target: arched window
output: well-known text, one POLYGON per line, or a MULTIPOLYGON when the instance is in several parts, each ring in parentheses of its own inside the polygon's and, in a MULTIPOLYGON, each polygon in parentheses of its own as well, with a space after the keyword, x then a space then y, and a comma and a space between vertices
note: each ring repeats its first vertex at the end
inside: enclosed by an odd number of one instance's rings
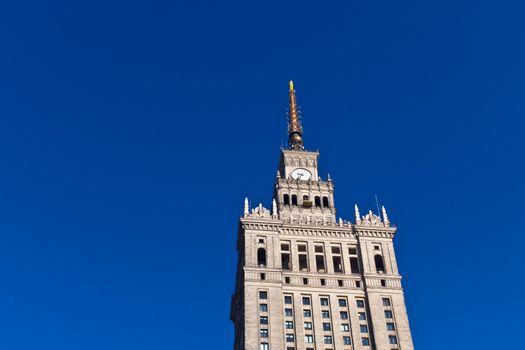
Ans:
POLYGON ((324 196, 323 199, 323 207, 329 207, 329 204, 328 197, 324 196))
POLYGON ((376 271, 379 273, 384 273, 385 271, 384 263, 383 259, 381 255, 377 254, 378 255, 375 255, 374 259, 376 267, 376 271))
POLYGON ((316 207, 320 207, 321 205, 321 201, 319 196, 315 196, 315 205, 316 207))
POLYGON ((257 264, 260 266, 266 266, 266 252, 264 248, 259 248, 257 251, 257 264))
POLYGON ((290 203, 290 198, 288 194, 284 194, 283 197, 284 206, 285 205, 289 205, 290 203))
POLYGON ((297 205, 297 195, 293 194, 292 197, 292 205, 297 205))
POLYGON ((309 200, 309 196, 307 195, 303 195, 303 201, 308 201, 309 200))

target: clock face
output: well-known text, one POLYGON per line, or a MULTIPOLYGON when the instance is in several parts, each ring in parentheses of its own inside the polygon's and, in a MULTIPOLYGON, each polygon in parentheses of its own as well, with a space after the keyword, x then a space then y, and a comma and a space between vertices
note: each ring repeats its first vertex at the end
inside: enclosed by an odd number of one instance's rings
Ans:
POLYGON ((291 174, 291 178, 295 180, 302 180, 306 181, 310 179, 312 175, 307 169, 300 168, 296 168, 298 169, 293 170, 291 174))

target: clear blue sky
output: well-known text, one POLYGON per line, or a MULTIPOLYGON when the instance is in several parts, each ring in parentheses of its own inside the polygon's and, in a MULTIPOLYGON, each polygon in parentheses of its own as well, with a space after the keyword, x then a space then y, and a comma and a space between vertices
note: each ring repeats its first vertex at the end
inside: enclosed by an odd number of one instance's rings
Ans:
POLYGON ((462 0, 396 1, 249 1, 87 1, 3 1, 0 10, 0 349, 232 349, 233 327, 229 320, 229 304, 235 277, 237 223, 247 194, 253 203, 270 204, 280 145, 285 139, 288 79, 294 79, 303 115, 306 148, 321 150, 321 174, 330 173, 335 182, 338 216, 353 220, 353 204, 358 203, 362 211, 375 208, 374 195, 387 207, 392 221, 399 227, 396 246, 416 349, 516 349, 523 340, 523 282, 524 208, 525 25, 523 1, 466 1, 462 0))

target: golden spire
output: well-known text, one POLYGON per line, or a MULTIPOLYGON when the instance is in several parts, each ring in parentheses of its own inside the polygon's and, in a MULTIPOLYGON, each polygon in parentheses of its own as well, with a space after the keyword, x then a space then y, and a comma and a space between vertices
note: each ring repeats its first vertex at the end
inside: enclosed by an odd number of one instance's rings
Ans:
POLYGON ((293 81, 290 80, 289 87, 290 85, 289 96, 289 136, 288 145, 291 149, 298 150, 303 150, 304 148, 302 136, 302 128, 299 115, 295 92, 294 88, 293 81))

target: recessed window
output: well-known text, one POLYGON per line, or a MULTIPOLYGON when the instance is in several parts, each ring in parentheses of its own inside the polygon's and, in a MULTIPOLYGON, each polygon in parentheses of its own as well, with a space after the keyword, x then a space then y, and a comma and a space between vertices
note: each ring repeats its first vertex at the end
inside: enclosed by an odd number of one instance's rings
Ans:
POLYGON ((266 278, 266 274, 265 273, 261 273, 260 275, 260 279, 263 280, 267 279, 266 278))
POLYGON ((331 249, 332 253, 335 254, 340 254, 341 251, 339 246, 332 246, 331 249))
POLYGON ((321 313, 322 318, 329 318, 330 316, 330 314, 328 310, 322 310, 321 313))
POLYGON ((332 336, 324 336, 323 340, 324 344, 332 344, 332 336))
POLYGON ((310 298, 308 297, 303 297, 302 300, 302 304, 305 305, 310 305, 310 298))
POLYGON ((268 329, 260 329, 260 337, 265 338, 269 337, 268 336, 268 329))
POLYGON ((340 318, 343 319, 348 319, 348 312, 344 311, 341 311, 340 314, 340 318))
POLYGON ((267 292, 265 291, 259 291, 259 299, 267 299, 267 292))
POLYGON ((368 346, 370 345, 370 341, 368 337, 364 337, 366 338, 362 338, 362 345, 364 346, 368 346))
POLYGON ((356 281, 356 286, 357 288, 361 288, 361 281, 356 281))
POLYGON ((386 287, 386 280, 380 280, 381 285, 382 287, 386 287))
POLYGON ((387 322, 386 325, 388 331, 395 331, 395 327, 394 323, 390 322, 387 322))
POLYGON ((258 242, 260 243, 264 243, 264 239, 263 238, 259 238, 258 242))
POLYGON ((293 194, 291 198, 292 198, 292 205, 296 205, 298 204, 297 201, 297 195, 293 194))
POLYGON ((316 255, 315 258, 317 270, 319 272, 323 272, 325 271, 324 256, 322 255, 316 255))
POLYGON ((294 342, 294 334, 286 334, 286 342, 294 342))
POLYGON ((304 328, 307 330, 311 330, 312 328, 312 323, 310 322, 305 322, 304 324, 304 328))
POLYGON ((288 253, 281 253, 281 263, 282 269, 286 270, 290 270, 291 269, 290 264, 290 254, 288 253))
POLYGON ((346 345, 351 345, 351 338, 348 336, 343 336, 343 344, 346 345))
POLYGON ((259 266, 266 266, 266 250, 263 248, 259 248, 257 251, 257 261, 259 266))
POLYGON ((361 320, 366 320, 366 314, 363 312, 359 312, 358 315, 358 319, 361 320))
POLYGON ((307 271, 308 269, 308 267, 307 254, 300 254, 298 255, 299 261, 299 269, 302 271, 307 271))
POLYGON ((315 207, 320 207, 321 205, 321 200, 319 196, 315 196, 314 201, 315 199, 315 207))
POLYGON ((289 251, 289 246, 290 248, 289 244, 283 243, 281 243, 281 250, 284 251, 289 251))
POLYGON ((357 250, 356 246, 353 246, 348 248, 350 256, 351 255, 357 255, 357 250))
POLYGON ((368 326, 366 325, 360 325, 360 332, 363 333, 368 333, 368 326))
POLYGON ((329 303, 328 298, 321 298, 320 300, 320 304, 323 306, 327 306, 329 303))
POLYGON ((283 197, 283 202, 285 205, 289 205, 290 203, 290 198, 288 194, 284 194, 283 197))
POLYGON ((341 325, 341 331, 344 332, 349 332, 349 324, 345 323, 344 323, 342 324, 341 325))
POLYGON ((320 282, 322 286, 325 286, 326 284, 326 280, 324 279, 320 279, 320 282))
POLYGON ((298 251, 301 252, 306 252, 307 250, 306 244, 301 244, 299 245, 298 246, 298 251))
POLYGON ((356 302, 357 307, 359 308, 363 308, 365 307, 364 302, 365 301, 361 299, 357 299, 356 302))
POLYGON ((305 335, 305 343, 313 343, 313 335, 305 335))
POLYGON ((340 307, 345 307, 347 306, 347 302, 346 299, 339 299, 338 302, 340 307))
POLYGON ((285 321, 285 328, 288 329, 293 329, 293 321, 285 321))
POLYGON ((267 343, 261 343, 260 346, 260 350, 269 350, 269 344, 267 343))
POLYGON ((326 331, 330 331, 331 329, 331 324, 329 323, 323 323, 323 330, 326 331))
POLYGON ((377 254, 374 256, 374 260, 376 268, 377 273, 384 273, 385 271, 384 263, 383 258, 381 255, 377 254))
POLYGON ((323 253, 323 246, 321 245, 316 245, 315 248, 315 252, 318 253, 323 253))
POLYGON ((261 316, 260 319, 260 324, 268 324, 268 317, 264 316, 261 316))
POLYGON ((393 318, 393 316, 392 311, 388 310, 385 310, 384 312, 385 318, 389 318, 389 319, 393 318))
POLYGON ((285 349, 290 350, 295 350, 295 348, 293 347, 288 347, 285 349))
POLYGON ((323 207, 327 208, 328 206, 329 208, 329 202, 328 197, 324 196, 322 199, 323 203, 323 207))
POLYGON ((285 283, 288 284, 290 283, 290 277, 285 277, 285 283))
POLYGON ((285 308, 285 316, 289 317, 293 316, 293 309, 289 308, 285 308))
POLYGON ((292 304, 292 296, 284 296, 284 300, 285 304, 292 304))
POLYGON ((307 309, 303 310, 303 316, 306 317, 310 318, 311 316, 311 311, 310 309, 307 309))
POLYGON ((389 343, 392 344, 397 344, 397 337, 394 335, 389 335, 389 343))
POLYGON ((386 306, 390 306, 391 304, 390 299, 388 298, 382 298, 383 305, 386 306))
POLYGON ((342 261, 340 256, 333 256, 332 258, 333 262, 334 272, 337 273, 342 273, 343 271, 342 261))
POLYGON ((379 251, 380 250, 380 246, 378 245, 374 245, 374 250, 379 251))
POLYGON ((338 280, 338 285, 339 287, 343 287, 343 280, 338 280))
POLYGON ((351 273, 360 273, 359 265, 357 257, 350 257, 350 261, 351 273))
POLYGON ((267 312, 268 310, 268 305, 266 304, 260 304, 260 311, 263 312, 267 312))

